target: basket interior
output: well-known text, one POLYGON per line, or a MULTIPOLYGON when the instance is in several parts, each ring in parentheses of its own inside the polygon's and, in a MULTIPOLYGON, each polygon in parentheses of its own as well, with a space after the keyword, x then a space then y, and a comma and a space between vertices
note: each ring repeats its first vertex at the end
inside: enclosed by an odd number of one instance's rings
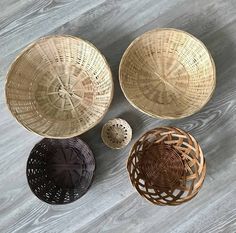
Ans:
POLYGON ((127 163, 127 168, 132 184, 140 194, 148 200, 155 204, 162 205, 177 205, 192 199, 198 192, 201 187, 205 177, 206 171, 206 165, 204 157, 200 147, 194 138, 187 133, 179 129, 172 127, 163 127, 159 128, 156 128, 147 132, 140 138, 136 141, 131 150, 127 163))
POLYGON ((105 144, 111 148, 120 149, 127 145, 130 141, 132 137, 132 130, 130 126, 125 120, 118 118, 108 121, 103 127, 102 132, 102 138, 105 144))
POLYGON ((95 125, 103 117, 109 106, 112 98, 113 88, 113 83, 110 70, 104 58, 94 46, 78 38, 62 36, 54 36, 41 39, 25 49, 12 65, 8 74, 6 90, 7 103, 12 113, 20 123, 28 129, 37 133, 43 136, 59 138, 71 137, 83 133, 95 125))
POLYGON ((133 42, 126 51, 122 59, 120 67, 120 82, 124 93, 130 102, 138 108, 150 115, 166 118, 179 118, 190 115, 197 111, 204 106, 211 96, 215 86, 215 70, 214 63, 209 53, 203 44, 198 40, 192 36, 184 32, 177 30, 164 29, 151 31, 142 35, 133 42))
POLYGON ((51 204, 65 204, 76 200, 85 194, 91 184, 93 177, 95 166, 95 161, 91 151, 80 139, 70 139, 70 142, 64 140, 48 139, 44 139, 36 145, 31 152, 27 164, 27 177, 29 185, 34 194, 40 199, 51 204))

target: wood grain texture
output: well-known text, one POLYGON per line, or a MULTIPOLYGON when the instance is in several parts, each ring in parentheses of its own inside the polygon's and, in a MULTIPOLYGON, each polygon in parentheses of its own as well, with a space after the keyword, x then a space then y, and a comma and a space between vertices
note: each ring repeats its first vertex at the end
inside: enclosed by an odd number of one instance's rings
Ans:
POLYGON ((0 150, 0 232, 99 232, 168 232, 179 232, 183 233, 202 232, 236 232, 236 204, 235 200, 236 190, 236 143, 236 81, 235 77, 236 69, 236 2, 232 0, 200 0, 196 1, 180 0, 146 0, 142 1, 134 0, 100 0, 96 1, 88 0, 44 0, 40 1, 26 0, 1 0, 0 5, 1 10, 0 19, 0 150), (37 199, 31 192, 27 184, 25 172, 27 159, 30 151, 40 137, 28 132, 17 123, 11 116, 5 104, 4 90, 5 76, 9 65, 22 48, 37 38, 50 34, 69 34, 81 37, 90 41, 96 45, 106 57, 112 69, 115 86, 115 95, 110 110, 100 124, 81 136, 91 147, 96 157, 97 167, 94 183, 86 195, 79 200, 71 204, 63 206, 50 206, 37 199), (190 117, 176 121, 154 119, 143 114, 134 109, 126 100, 121 92, 118 81, 118 68, 120 59, 124 51, 132 40, 146 31, 158 27, 173 27, 188 31, 203 41, 211 52, 216 63, 217 73, 217 87, 212 99, 202 111, 190 117), (125 167, 127 156, 131 145, 144 131, 160 125, 173 125, 188 131, 199 141, 207 160, 207 176, 203 186, 198 195, 190 202, 177 207, 161 207, 153 206, 141 198, 130 184, 125 167), (100 135, 102 126, 109 118, 120 117, 128 121, 133 130, 133 139, 127 147, 118 151, 107 148, 102 142, 100 135))

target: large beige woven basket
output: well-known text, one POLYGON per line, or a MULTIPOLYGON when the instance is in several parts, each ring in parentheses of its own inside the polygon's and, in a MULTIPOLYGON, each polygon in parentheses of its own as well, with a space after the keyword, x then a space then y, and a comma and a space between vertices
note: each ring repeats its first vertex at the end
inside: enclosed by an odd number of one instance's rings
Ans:
POLYGON ((191 35, 183 31, 172 29, 156 29, 143 34, 132 42, 125 52, 120 63, 119 74, 120 85, 125 96, 134 107, 151 116, 170 119, 186 117, 200 110, 209 100, 214 90, 216 79, 214 61, 203 43, 191 35))
POLYGON ((45 137, 56 138, 66 138, 81 134, 94 126, 102 119, 110 104, 113 96, 113 83, 111 71, 105 59, 97 49, 90 43, 79 38, 68 36, 50 36, 41 39, 30 45, 18 56, 11 66, 7 76, 6 89, 6 98, 9 109, 15 118, 27 129, 45 137))

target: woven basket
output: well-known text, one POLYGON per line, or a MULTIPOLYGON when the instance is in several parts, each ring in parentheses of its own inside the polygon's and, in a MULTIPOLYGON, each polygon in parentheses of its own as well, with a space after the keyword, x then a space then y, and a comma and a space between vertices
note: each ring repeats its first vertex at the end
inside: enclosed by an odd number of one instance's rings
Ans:
POLYGON ((64 139, 60 140, 54 139, 44 139, 34 146, 30 154, 27 164, 27 170, 26 172, 29 186, 34 194, 41 200, 50 204, 63 204, 70 203, 76 200, 86 193, 92 183, 95 167, 95 160, 92 152, 86 144, 81 140, 77 138, 72 138, 70 139, 64 139))
POLYGON ((133 146, 130 153, 127 164, 127 168, 129 173, 132 185, 136 188, 139 194, 151 202, 158 205, 178 205, 191 199, 197 194, 203 183, 206 173, 206 163, 201 148, 195 139, 189 134, 180 129, 172 127, 163 127, 159 128, 156 128, 145 133, 133 146))
POLYGON ((132 137, 132 130, 129 124, 124 120, 119 118, 115 118, 115 119, 110 120, 103 126, 101 136, 104 143, 109 147, 115 149, 120 149, 126 146, 130 141, 132 137))
POLYGON ((30 45, 18 56, 11 66, 7 76, 6 89, 6 98, 9 109, 18 122, 22 124, 25 128, 38 134, 50 138, 66 138, 82 134, 83 133, 97 124, 101 120, 108 109, 113 96, 113 83, 110 69, 105 59, 97 49, 90 43, 79 38, 68 36, 50 36, 41 39, 30 45))
POLYGON ((132 42, 125 52, 122 58, 119 69, 119 78, 122 91, 130 103, 139 110, 151 116, 170 119, 181 118, 191 115, 198 111, 208 102, 212 95, 215 87, 216 78, 214 62, 210 54, 202 42, 186 32, 174 29, 156 29, 143 34, 132 42))

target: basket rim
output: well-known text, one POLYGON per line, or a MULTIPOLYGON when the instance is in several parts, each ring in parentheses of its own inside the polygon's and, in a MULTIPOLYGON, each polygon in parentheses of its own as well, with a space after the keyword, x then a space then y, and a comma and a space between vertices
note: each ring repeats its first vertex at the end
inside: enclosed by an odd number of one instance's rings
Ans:
MULTIPOLYGON (((53 139, 54 141, 54 138, 43 138, 35 144, 33 148, 31 150, 28 156, 25 169, 26 171, 26 177, 28 186, 30 189, 30 190, 39 200, 44 202, 48 204, 57 206, 70 204, 84 196, 89 190, 93 182, 95 177, 96 168, 96 160, 93 152, 87 143, 80 138, 75 138, 80 141, 85 145, 92 155, 93 156, 94 164, 93 177, 92 175, 91 181, 85 193, 83 194, 77 199, 71 202, 63 203, 52 203, 46 200, 42 199, 39 195, 35 193, 31 187, 27 174, 28 169, 29 165, 28 164, 30 157, 31 152, 35 149, 38 144, 39 146, 39 143, 45 140, 48 140, 53 139)), ((69 140, 74 138, 69 138, 65 140, 69 140)), ((72 189, 67 189, 70 190, 74 190, 72 189)))
POLYGON ((112 149, 116 149, 117 150, 121 149, 128 145, 132 139, 133 134, 132 133, 132 129, 130 125, 127 121, 123 119, 118 117, 119 118, 113 118, 107 121, 103 126, 101 132, 101 137, 104 144, 108 147, 112 149), (106 126, 111 122, 114 120, 120 120, 126 123, 127 123, 127 124, 130 128, 130 133, 131 139, 128 143, 123 145, 124 146, 118 147, 112 146, 109 144, 108 146, 107 141, 106 143, 103 137, 104 132, 105 128, 105 126, 106 126))
MULTIPOLYGON (((162 128, 169 129, 175 129, 184 133, 185 133, 193 138, 197 143, 199 147, 202 152, 203 156, 203 162, 204 160, 203 167, 203 180, 200 186, 200 188, 202 187, 206 177, 206 166, 207 166, 205 157, 201 147, 200 146, 197 139, 189 133, 181 128, 175 127, 176 126, 166 125, 168 126, 163 126, 155 127, 146 131, 139 136, 135 141, 131 147, 128 154, 128 158, 126 160, 126 170, 128 174, 128 178, 130 183, 135 189, 141 197, 149 202, 149 203, 154 204, 154 203, 150 201, 150 200, 146 198, 136 189, 135 184, 133 184, 131 180, 130 175, 128 168, 128 164, 130 156, 131 156, 131 152, 136 142, 140 140, 147 132, 158 129, 162 128)), ((165 203, 167 204, 157 204, 160 206, 176 206, 182 203, 173 204, 169 203, 165 203)), ((189 199, 187 200, 190 200, 196 196, 199 192, 198 192, 189 199)))
POLYGON ((215 63, 211 54, 205 45, 202 41, 186 31, 174 28, 156 28, 145 32, 134 39, 129 45, 126 49, 120 61, 119 68, 119 81, 121 89, 125 97, 128 101, 134 108, 147 115, 154 118, 167 119, 173 120, 176 119, 181 119, 192 115, 198 112, 206 106, 209 101, 212 97, 216 88, 216 68, 215 63), (170 31, 179 32, 191 37, 193 39, 199 43, 206 51, 210 59, 213 71, 213 84, 212 88, 211 93, 207 99, 206 99, 204 104, 199 108, 192 112, 188 114, 183 114, 180 116, 168 116, 155 114, 151 112, 144 110, 140 108, 130 100, 125 92, 123 87, 121 77, 122 67, 125 58, 135 43, 139 40, 144 36, 154 33, 158 32, 160 31, 170 31))
POLYGON ((19 125, 26 129, 29 132, 31 132, 42 137, 56 139, 64 139, 73 137, 81 135, 94 127, 99 123, 100 123, 108 111, 112 102, 114 95, 114 84, 112 72, 110 66, 105 57, 99 49, 93 44, 89 41, 80 37, 73 36, 71 35, 62 34, 60 35, 49 35, 41 37, 35 40, 30 43, 24 48, 21 51, 15 58, 11 63, 9 67, 5 76, 5 83, 4 87, 5 97, 5 101, 8 110, 19 125), (98 120, 84 131, 78 134, 79 133, 75 133, 65 136, 52 136, 34 131, 24 124, 23 124, 16 118, 11 109, 10 106, 7 96, 7 86, 10 78, 9 77, 15 63, 20 59, 23 54, 29 50, 36 44, 41 41, 46 40, 52 39, 54 38, 59 38, 63 39, 68 38, 73 39, 87 43, 90 46, 97 52, 100 54, 104 61, 107 69, 109 73, 109 77, 111 82, 111 91, 107 109, 106 109, 98 120))

